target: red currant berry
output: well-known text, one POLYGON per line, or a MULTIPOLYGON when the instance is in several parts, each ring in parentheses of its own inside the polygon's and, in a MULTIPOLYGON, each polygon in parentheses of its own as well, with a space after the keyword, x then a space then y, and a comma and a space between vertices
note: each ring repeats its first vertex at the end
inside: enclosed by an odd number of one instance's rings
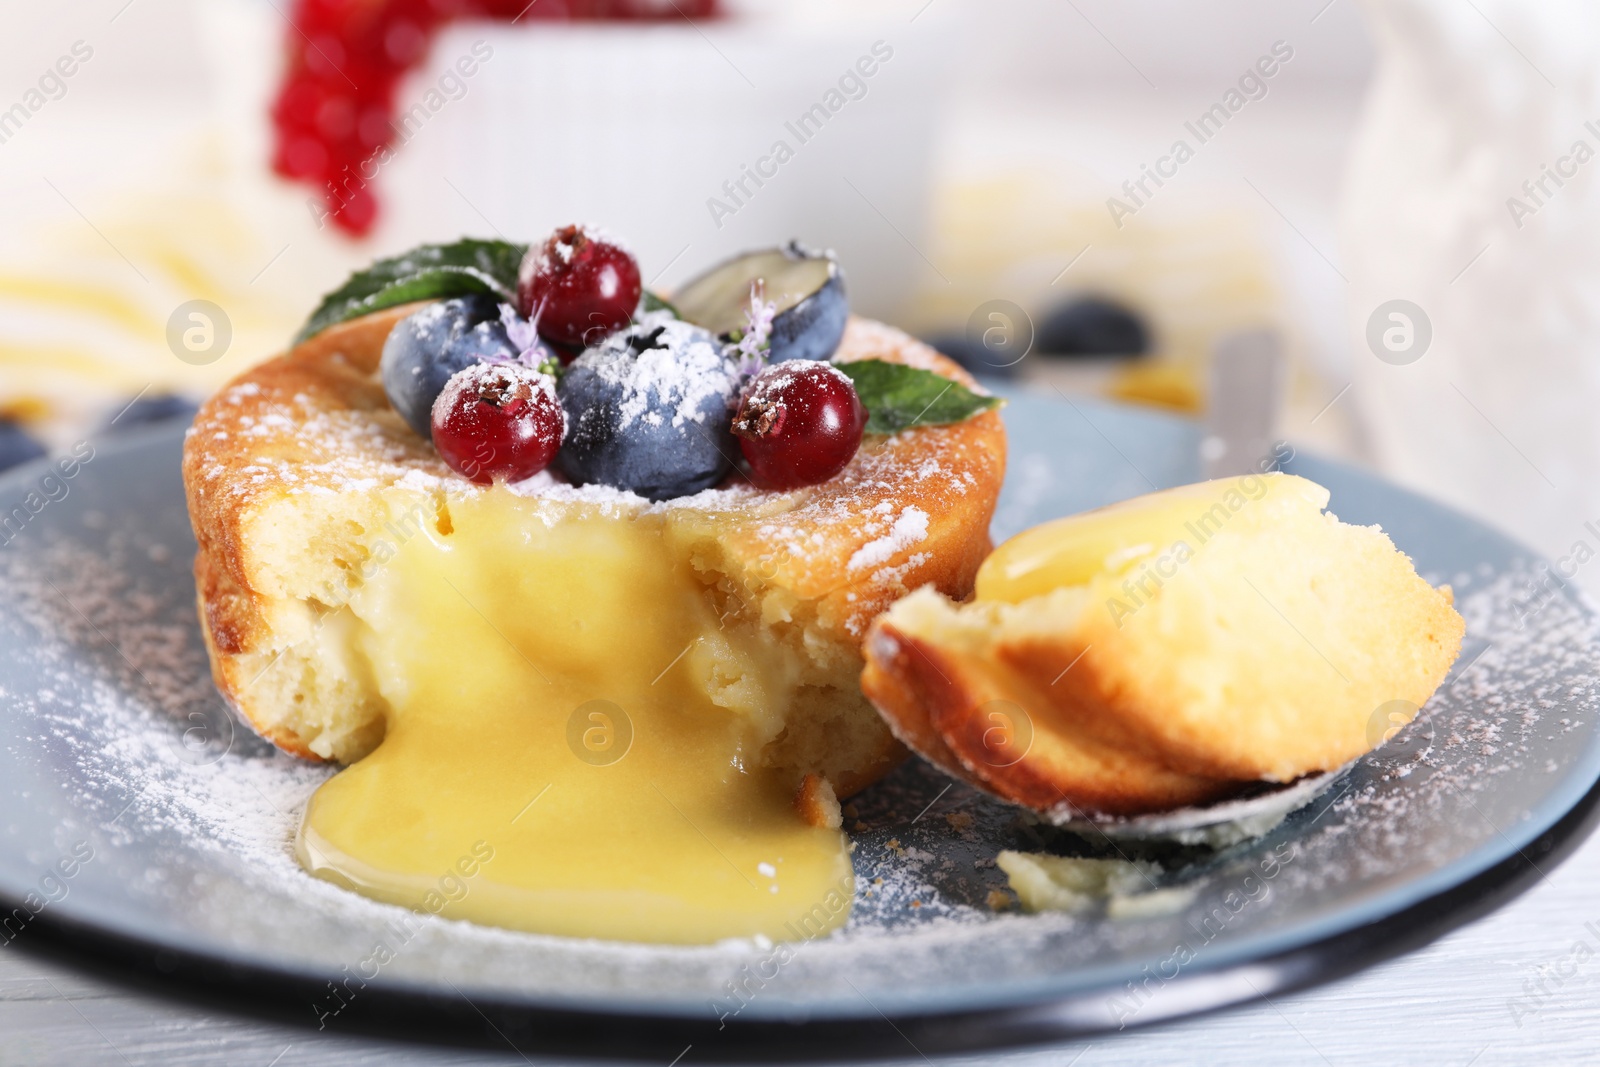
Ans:
POLYGON ((530 248, 519 271, 518 310, 523 317, 537 320, 540 334, 548 341, 571 350, 594 346, 630 322, 641 298, 642 284, 637 263, 630 253, 583 228, 571 225, 556 231, 541 248, 530 248))
POLYGON ((310 136, 299 136, 285 142, 281 158, 285 170, 296 178, 323 177, 328 171, 330 158, 327 150, 321 142, 310 136))
POLYGON ((551 378, 516 363, 482 363, 467 368, 452 376, 435 402, 431 414, 432 441, 443 459, 455 470, 479 484, 489 484, 497 478, 515 482, 542 471, 557 454, 565 434, 566 419, 551 378))
POLYGON ((747 390, 732 426, 756 484, 766 489, 785 490, 822 483, 842 471, 858 450, 868 417, 850 379, 830 364, 806 360, 789 360, 761 370, 747 390))
POLYGON ((352 189, 341 200, 341 193, 329 186, 327 198, 335 225, 354 236, 359 236, 370 230, 378 211, 377 200, 369 188, 361 187, 352 189))

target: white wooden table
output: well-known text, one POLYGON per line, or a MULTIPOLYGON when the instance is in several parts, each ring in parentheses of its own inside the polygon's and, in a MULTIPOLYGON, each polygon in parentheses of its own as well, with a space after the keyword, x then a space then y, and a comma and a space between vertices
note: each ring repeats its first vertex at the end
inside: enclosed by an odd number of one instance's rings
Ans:
MULTIPOLYGON (((1204 1063, 1209 1067, 1239 1064, 1395 1064, 1457 1067, 1520 1064, 1600 1063, 1600 842, 1597 836, 1537 886, 1500 911, 1421 950, 1332 985, 1209 1016, 1046 1049, 955 1058, 947 1062, 1049 1067, 1204 1063)), ((0 1066, 118 1064, 128 1067, 226 1064, 232 1067, 297 1067, 340 1064, 537 1064, 574 1062, 543 1057, 533 1048, 500 1052, 443 1048, 337 1036, 225 1014, 88 977, 29 953, 22 938, 0 953, 0 1066)), ((923 1064, 926 1059, 908 1046, 905 1064, 923 1064)), ((696 1063, 692 1047, 680 1063, 696 1063)))

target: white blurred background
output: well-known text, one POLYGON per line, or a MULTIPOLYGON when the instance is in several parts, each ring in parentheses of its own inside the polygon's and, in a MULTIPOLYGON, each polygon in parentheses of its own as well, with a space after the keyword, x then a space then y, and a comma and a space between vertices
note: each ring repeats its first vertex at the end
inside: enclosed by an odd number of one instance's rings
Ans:
MULTIPOLYGON (((179 213, 200 207, 189 198, 235 196, 279 260, 256 282, 302 310, 352 264, 417 241, 498 230, 523 241, 573 217, 595 220, 626 237, 665 287, 729 252, 794 236, 841 251, 859 309, 919 328, 960 325, 977 302, 1000 295, 1030 308, 1072 287, 1139 287, 1126 260, 1184 254, 1131 247, 1165 228, 1257 226, 1222 254, 1282 257, 1282 263, 1245 268, 1274 276, 1246 283, 1296 286, 1309 358, 1338 368, 1340 317, 1316 252, 1294 245, 1240 174, 1247 173, 1331 256, 1338 171, 1371 58, 1353 4, 1315 6, 1232 1, 1202 10, 1170 3, 937 0, 730 4, 736 16, 722 24, 649 26, 458 23, 437 39, 428 63, 399 94, 404 108, 476 41, 490 41, 495 55, 377 178, 386 211, 377 232, 359 245, 314 226, 305 189, 268 178, 266 106, 281 67, 287 4, 274 0, 91 0, 71 7, 18 9, 3 43, 6 100, 15 99, 76 39, 96 48, 62 100, 49 102, 0 152, 0 187, 14 210, 2 246, 13 261, 38 253, 37 233, 90 220, 103 231, 137 211, 177 236, 181 223, 139 199, 170 194, 179 213), (1058 279, 1062 267, 1109 224, 1103 198, 1182 133, 1181 121, 1206 108, 1278 39, 1292 42, 1296 54, 1261 100, 1140 216, 1142 235, 1111 234, 1058 279), (868 89, 719 229, 704 202, 767 149, 792 121, 878 40, 894 50, 868 89)), ((1204 345, 1176 323, 1173 346, 1204 345)))
POLYGON ((0 49, 0 112, 81 41, 94 55, 0 147, 0 411, 59 444, 141 389, 201 394, 281 346, 321 293, 373 256, 466 233, 528 241, 569 220, 596 221, 633 245, 647 279, 665 290, 730 252, 796 237, 840 252, 857 308, 929 337, 960 332, 985 300, 1011 300, 1037 319, 1077 293, 1110 294, 1151 326, 1155 351, 1142 361, 1065 367, 1031 355, 1023 374, 1195 416, 1203 411, 1206 355, 1228 332, 1267 324, 1281 332, 1295 365, 1283 430, 1299 443, 1369 464, 1477 513, 1561 556, 1600 514, 1600 434, 1587 406, 1600 398, 1588 275, 1594 247, 1594 179, 1581 167, 1517 227, 1506 201, 1561 156, 1599 114, 1594 14, 1571 0, 1533 6, 1506 0, 1216 0, 1203 6, 1153 0, 882 0, 726 3, 726 20, 648 26, 460 23, 448 28, 399 92, 402 110, 424 96, 456 58, 486 44, 493 53, 376 178, 383 216, 362 241, 317 223, 312 191, 269 173, 266 108, 284 63, 286 0, 80 0, 70 5, 12 5, 0 49), (199 297, 224 307, 235 331, 225 357, 199 368, 174 359, 165 337, 171 310, 199 297), (1411 300, 1430 319, 1432 346, 1411 361, 1380 358, 1365 338, 1368 318, 1391 299, 1411 300), (865 86, 805 145, 785 129, 878 42, 893 52, 865 86), (783 137, 796 151, 752 196, 719 219, 707 202, 783 137), (1203 145, 1188 127, 1274 53, 1273 75, 1203 145), (1117 223, 1113 204, 1182 138, 1196 151, 1117 223))

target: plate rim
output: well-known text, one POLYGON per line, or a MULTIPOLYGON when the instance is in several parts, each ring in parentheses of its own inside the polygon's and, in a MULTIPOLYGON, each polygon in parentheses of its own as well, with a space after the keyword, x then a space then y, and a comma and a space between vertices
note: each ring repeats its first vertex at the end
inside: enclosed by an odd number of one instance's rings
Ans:
MULTIPOLYGON (((455 1004, 443 992, 375 985, 377 996, 355 998, 325 1030, 343 1036, 410 1040, 451 1048, 504 1049, 586 1057, 672 1057, 693 1043, 699 1058, 714 1062, 884 1059, 914 1053, 955 1054, 1041 1046, 1200 1016, 1336 981, 1417 949, 1512 902, 1567 860, 1600 826, 1599 781, 1556 823, 1500 863, 1384 919, 1274 955, 1230 964, 1209 961, 1169 982, 1173 1003, 1141 1014, 1124 1028, 1097 1021, 1107 989, 993 1008, 941 1014, 912 1013, 827 1019, 739 1018, 720 1028, 711 1019, 624 1011, 604 1012, 460 996, 455 1004)), ((318 980, 276 967, 177 949, 46 911, 37 917, 22 951, 86 970, 135 994, 157 990, 257 1019, 310 1028, 305 1008, 323 992, 318 980)))
MULTIPOLYGON (((1496 829, 1497 836, 1447 866, 1388 889, 1357 908, 1338 908, 1288 929, 1251 935, 1214 948, 1203 965, 1190 968, 1195 979, 1276 959, 1296 957, 1435 902, 1481 880, 1514 887, 1491 908, 1512 899, 1528 886, 1493 873, 1528 861, 1525 850, 1552 834, 1580 809, 1590 814, 1568 852, 1593 830, 1600 787, 1600 741, 1598 734, 1573 768, 1516 826, 1496 829)), ((877 1016, 909 1022, 941 1016, 1010 1016, 1108 993, 1130 974, 1129 963, 1101 965, 1005 984, 986 997, 970 989, 918 992, 912 1004, 900 1004, 889 994, 887 1016, 868 1000, 877 1016)), ((73 917, 68 907, 37 919, 42 938, 68 943, 87 939, 118 947, 114 955, 185 961, 184 968, 212 968, 259 983, 305 982, 319 991, 325 978, 234 951, 199 952, 140 938, 110 925, 73 917)), ((506 996, 505 989, 468 987, 478 1002, 523 1015, 547 1014, 589 1021, 622 1019, 694 1027, 704 1007, 687 1000, 630 1000, 597 1010, 600 997, 506 996)), ((846 1027, 875 1021, 852 997, 818 999, 801 1006, 776 999, 752 1002, 728 1028, 794 1027, 797 1011, 804 1011, 807 1027, 846 1027)), ((1369 470, 1302 451, 1290 466, 1321 468, 1402 494, 1516 550, 1533 565, 1546 557, 1486 522, 1369 470)), ((90 437, 98 459, 158 446, 175 437, 180 443, 188 424, 175 421, 130 429, 113 437, 90 437)), ((1483 913, 1443 916, 1429 936, 1413 943, 1390 935, 1391 950, 1378 950, 1337 974, 1309 975, 1291 985, 1262 989, 1262 994, 1316 984, 1410 950, 1483 913)), ((1199 433, 1189 419, 1081 397, 1071 405, 1092 425, 1084 409, 1169 424, 1175 430, 1199 433)), ((442 994, 417 981, 382 978, 368 985, 375 999, 433 1002, 442 994)), ((31 483, 59 457, 52 453, 0 474, 0 499, 31 483)), ((1158 1016, 1163 1019, 1208 1010, 1253 998, 1246 994, 1158 1016)), ((1571 586, 1561 592, 1587 619, 1596 616, 1585 597, 1571 586)), ((1063 406, 1044 395, 1019 398, 1052 407, 1063 406)), ((13 907, 20 903, 0 892, 0 906, 13 907)), ((1067 1036, 1099 1030, 1075 1028, 1060 1032, 1067 1036)), ((167 974, 159 962, 147 965, 159 976, 167 974)))

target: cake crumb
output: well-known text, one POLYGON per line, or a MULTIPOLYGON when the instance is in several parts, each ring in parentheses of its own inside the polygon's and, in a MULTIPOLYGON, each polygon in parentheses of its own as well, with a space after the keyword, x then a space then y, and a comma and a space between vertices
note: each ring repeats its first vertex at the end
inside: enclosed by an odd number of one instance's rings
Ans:
POLYGON ((809 825, 820 828, 837 829, 842 825, 841 811, 834 788, 825 777, 813 773, 805 776, 794 798, 794 808, 809 825))
POLYGON ((1089 910, 1096 902, 1110 898, 1131 896, 1155 887, 1153 880, 1163 869, 1156 863, 1115 859, 1086 859, 1007 850, 999 853, 997 864, 1007 874, 1010 887, 1016 894, 1024 910, 1031 912, 1057 911, 1079 913, 1089 910))

